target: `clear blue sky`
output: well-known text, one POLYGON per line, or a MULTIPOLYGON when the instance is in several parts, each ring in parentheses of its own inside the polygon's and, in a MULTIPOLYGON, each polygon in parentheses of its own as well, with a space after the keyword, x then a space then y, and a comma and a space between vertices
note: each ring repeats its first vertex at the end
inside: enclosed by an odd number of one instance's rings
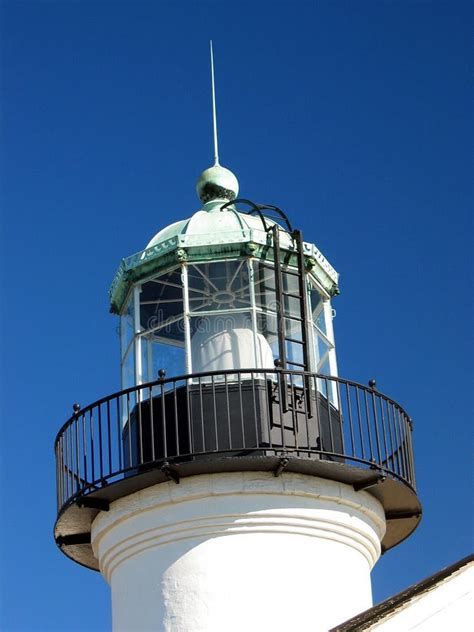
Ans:
POLYGON ((54 436, 77 400, 83 405, 119 387, 117 320, 108 313, 107 290, 120 259, 141 249, 159 228, 189 215, 199 207, 194 188, 196 178, 212 159, 208 49, 211 36, 215 47, 222 162, 238 175, 243 196, 281 206, 341 273, 341 296, 336 299, 336 336, 340 375, 364 382, 375 376, 380 389, 400 401, 414 418, 417 475, 425 515, 416 534, 381 559, 373 573, 374 600, 380 600, 471 552, 472 514, 467 495, 473 489, 469 460, 472 444, 472 210, 472 49, 473 5, 469 2, 203 2, 37 2, 3 1, 1 15, 2 121, 1 125, 2 289, 1 530, 2 630, 90 632, 110 630, 109 589, 100 575, 73 564, 56 550, 52 535, 55 513, 54 436))

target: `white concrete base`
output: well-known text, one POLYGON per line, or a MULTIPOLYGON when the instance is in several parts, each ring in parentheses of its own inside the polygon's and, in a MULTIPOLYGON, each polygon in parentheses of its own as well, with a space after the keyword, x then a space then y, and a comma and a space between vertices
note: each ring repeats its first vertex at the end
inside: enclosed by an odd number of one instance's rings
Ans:
POLYGON ((380 543, 385 530, 384 512, 378 501, 365 492, 355 492, 350 486, 305 475, 286 473, 277 478, 270 473, 243 472, 204 475, 181 479, 179 486, 172 482, 157 485, 114 502, 108 512, 101 512, 92 525, 92 544, 102 572, 112 589, 113 629, 117 631, 214 632, 252 632, 325 631, 372 605, 370 571, 380 554, 380 543))

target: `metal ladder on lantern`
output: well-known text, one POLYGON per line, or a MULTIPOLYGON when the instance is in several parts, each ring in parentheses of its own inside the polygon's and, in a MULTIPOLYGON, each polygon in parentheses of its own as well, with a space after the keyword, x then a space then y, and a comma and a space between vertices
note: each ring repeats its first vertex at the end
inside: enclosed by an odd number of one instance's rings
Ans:
MULTIPOLYGON (((290 221, 284 212, 276 206, 257 204, 247 199, 237 198, 222 205, 221 210, 240 204, 244 204, 250 207, 246 214, 257 214, 261 220, 266 234, 272 234, 273 243, 276 299, 277 308, 276 312, 279 355, 276 367, 282 371, 279 380, 283 412, 287 412, 289 408, 288 399, 288 382, 284 371, 292 367, 296 370, 310 372, 309 351, 308 314, 306 280, 306 269, 303 249, 304 244, 301 230, 293 230, 290 221), (276 213, 285 223, 294 243, 297 262, 297 270, 287 268, 283 271, 283 264, 280 246, 280 226, 273 220, 273 224, 268 224, 264 211, 270 211, 276 213), (301 346, 302 353, 302 362, 297 362, 292 359, 288 359, 287 343, 301 346), (297 294, 285 290, 284 274, 298 279, 298 287, 297 294), (285 303, 295 298, 299 303, 299 316, 285 314, 285 303), (287 334, 287 321, 300 322, 301 339, 287 334)), ((311 396, 311 378, 307 374, 303 379, 306 407, 308 417, 313 417, 313 402, 311 396)))
MULTIPOLYGON (((272 226, 277 314, 277 326, 279 349, 279 359, 278 368, 285 370, 310 371, 309 353, 308 314, 305 261, 304 257, 302 232, 298 229, 291 232, 295 247, 297 262, 297 269, 283 268, 280 244, 280 227, 276 223, 272 226), (292 323, 297 323, 300 335, 291 334, 293 330, 292 323), (292 289, 293 284, 288 281, 292 278, 297 280, 297 287, 296 294, 292 289), (293 301, 298 301, 297 313, 290 308, 293 301), (289 350, 300 349, 296 354, 298 362, 295 358, 295 353, 289 353, 289 350)), ((311 384, 309 376, 303 377, 305 397, 308 415, 312 416, 311 384)), ((283 372, 280 387, 283 411, 286 412, 289 408, 288 399, 287 380, 283 372)))

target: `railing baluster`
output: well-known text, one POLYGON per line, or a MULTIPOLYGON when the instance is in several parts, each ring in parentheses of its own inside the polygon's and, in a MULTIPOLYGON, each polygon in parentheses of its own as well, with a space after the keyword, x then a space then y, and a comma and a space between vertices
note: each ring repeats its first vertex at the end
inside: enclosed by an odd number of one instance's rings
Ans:
POLYGON ((396 412, 396 408, 393 404, 392 409, 393 425, 396 444, 396 452, 397 456, 398 468, 397 474, 404 478, 403 458, 401 451, 401 442, 396 412))
POLYGON ((142 391, 140 387, 136 392, 136 396, 135 401, 136 401, 135 408, 139 407, 138 408, 138 438, 139 444, 140 464, 143 464, 145 462, 144 455, 144 442, 143 429, 142 406, 142 391))
POLYGON ((75 430, 75 450, 76 472, 76 492, 79 492, 81 488, 81 480, 79 464, 80 462, 79 433, 79 429, 78 418, 76 415, 74 422, 75 430))
POLYGON ((367 391, 368 390, 364 389, 364 395, 365 409, 366 417, 367 435, 369 444, 370 460, 372 462, 375 460, 374 457, 370 425, 370 418, 369 407, 368 402, 367 391))
POLYGON ((330 394, 328 382, 328 378, 324 377, 325 382, 325 386, 327 401, 328 415, 328 419, 330 438, 330 445, 331 443, 330 452, 336 453, 335 447, 332 421, 331 410, 330 394))
POLYGON ((217 420, 216 394, 215 387, 215 376, 213 375, 211 376, 212 384, 212 393, 213 407, 214 425, 215 441, 215 445, 214 450, 219 451, 218 425, 217 420))
POLYGON ((356 452, 355 445, 352 414, 352 409, 350 395, 350 387, 346 382, 345 385, 346 397, 348 413, 349 421, 349 427, 351 442, 352 455, 356 457, 356 452))
POLYGON ((297 412, 296 408, 297 408, 295 397, 294 386, 294 377, 293 373, 289 373, 290 400, 291 418, 292 423, 295 446, 296 453, 298 456, 298 433, 297 412))
POLYGON ((205 428, 204 419, 203 393, 202 377, 199 377, 199 385, 200 407, 201 429, 201 435, 202 441, 201 452, 206 452, 205 428))
POLYGON ((332 380, 332 389, 336 384, 337 402, 339 407, 340 425, 341 447, 340 453, 345 454, 345 447, 344 426, 344 422, 343 411, 342 400, 340 392, 340 383, 336 380, 332 380))
POLYGON ((362 458, 364 460, 366 459, 365 452, 365 438, 363 432, 361 414, 361 410, 359 394, 360 387, 355 385, 356 401, 357 407, 358 425, 360 438, 362 458))
MULTIPOLYGON (((266 403, 266 409, 265 413, 268 436, 268 446, 272 452, 273 450, 272 429, 273 409, 273 380, 269 377, 268 373, 264 373, 264 400, 266 403)), ((276 375, 275 377, 277 378, 275 382, 275 388, 278 383, 278 379, 276 375)), ((272 372, 270 375, 274 375, 272 372)))
POLYGON ((375 400, 375 396, 373 390, 370 394, 372 401, 372 407, 374 427, 376 442, 378 460, 378 464, 381 465, 382 463, 381 451, 379 438, 378 419, 376 409, 375 400))
POLYGON ((87 459, 87 437, 86 426, 85 415, 83 414, 81 415, 82 423, 82 432, 83 454, 84 482, 84 486, 87 486, 88 482, 87 459))
POLYGON ((384 414, 384 399, 378 395, 378 401, 380 409, 381 417, 382 431, 383 441, 385 453, 385 457, 383 461, 385 464, 385 468, 389 469, 388 465, 388 461, 389 457, 387 440, 386 427, 385 419, 384 414))
POLYGON ((410 479, 409 481, 413 488, 417 487, 416 486, 416 481, 414 463, 413 455, 412 434, 412 420, 406 415, 407 433, 407 443, 409 451, 410 471, 410 479))
POLYGON ((256 440, 255 447, 258 448, 260 447, 260 441, 261 443, 260 437, 261 431, 259 430, 258 423, 257 404, 255 388, 255 383, 256 381, 254 372, 252 372, 251 375, 252 392, 253 400, 253 407, 254 415, 253 417, 255 430, 256 440))
POLYGON ((94 436, 93 420, 92 409, 90 409, 89 414, 89 432, 91 452, 91 470, 92 478, 91 483, 96 483, 95 476, 95 461, 96 457, 95 453, 94 436))
POLYGON ((102 429, 102 425, 101 404, 98 407, 98 424, 99 446, 99 455, 100 477, 101 482, 104 478, 103 463, 103 448, 102 429))
POLYGON ((189 454, 195 453, 194 434, 193 426, 194 420, 191 416, 190 391, 190 380, 186 378, 185 383, 186 409, 187 415, 188 434, 189 454))
POLYGON ((284 416, 287 406, 287 391, 286 393, 287 385, 286 376, 282 370, 278 370, 277 374, 278 378, 278 387, 280 392, 278 397, 279 411, 280 420, 281 438, 282 447, 283 451, 286 451, 286 446, 284 422, 284 416), (285 392, 285 395, 283 395, 283 388, 285 392))
POLYGON ((229 398, 228 381, 228 376, 229 375, 225 374, 225 389, 226 399, 227 421, 228 430, 229 444, 229 449, 232 449, 232 431, 231 427, 230 404, 229 398))
POLYGON ((243 408, 242 391, 242 387, 241 372, 239 372, 238 375, 238 390, 239 394, 240 414, 241 423, 242 439, 242 447, 245 448, 246 446, 245 436, 244 419, 243 408))
POLYGON ((316 407, 315 405, 316 413, 316 447, 319 438, 319 451, 324 452, 322 431, 321 416, 321 409, 323 395, 318 389, 318 378, 313 375, 312 378, 314 381, 316 400, 316 407))
MULTIPOLYGON (((178 416, 178 412, 177 395, 176 380, 173 383, 173 397, 174 419, 175 430, 176 442, 176 455, 179 456, 180 454, 179 430, 178 416)), ((153 461, 155 458, 153 455, 153 461)))
POLYGON ((308 452, 311 448, 311 443, 309 427, 309 419, 314 417, 313 410, 312 397, 311 380, 311 376, 307 376, 305 380, 303 380, 304 398, 304 414, 305 418, 306 440, 306 449, 308 452))
POLYGON ((148 387, 148 403, 150 415, 150 431, 151 453, 151 461, 154 462, 156 457, 155 450, 155 439, 154 408, 154 403, 152 393, 152 387, 148 387))
MULTIPOLYGON (((130 468, 136 465, 133 461, 133 454, 132 441, 134 440, 133 436, 133 432, 131 420, 130 407, 130 394, 131 393, 127 392, 126 396, 126 400, 127 420, 128 432, 129 454, 129 462, 128 466, 130 468)), ((138 429, 135 429, 137 433, 138 436, 138 429)))
POLYGON ((123 452, 123 441, 121 421, 120 407, 120 403, 119 396, 115 397, 116 407, 117 434, 117 440, 118 444, 117 446, 119 466, 119 472, 123 471, 123 460, 122 456, 123 452))
POLYGON ((165 460, 168 458, 168 448, 167 425, 166 405, 165 396, 166 398, 165 389, 165 384, 163 379, 161 382, 161 404, 162 426, 163 449, 163 453, 165 460))
POLYGON ((409 476, 408 463, 406 449, 406 429, 403 417, 399 408, 397 408, 397 414, 400 431, 401 438, 402 444, 401 442, 402 450, 402 459, 404 463, 404 478, 409 481, 409 476))
POLYGON ((112 450, 111 431, 110 408, 110 400, 107 400, 107 404, 106 408, 107 412, 107 432, 108 454, 108 475, 110 476, 113 470, 112 465, 112 450))

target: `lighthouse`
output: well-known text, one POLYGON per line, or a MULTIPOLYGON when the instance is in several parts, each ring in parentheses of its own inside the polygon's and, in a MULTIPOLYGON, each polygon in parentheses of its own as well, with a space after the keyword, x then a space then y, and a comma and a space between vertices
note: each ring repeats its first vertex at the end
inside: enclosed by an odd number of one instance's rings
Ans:
POLYGON ((121 390, 88 405, 74 404, 73 414, 59 430, 55 443, 58 512, 55 528, 56 544, 67 557, 102 574, 111 588, 114 631, 218 632, 310 630, 324 632, 372 606, 370 573, 381 554, 408 538, 420 522, 421 508, 416 492, 412 439, 412 421, 401 405, 379 391, 373 380, 366 386, 338 374, 332 301, 339 293, 337 272, 313 243, 294 225, 295 218, 273 203, 262 203, 240 196, 237 176, 219 164, 215 126, 215 161, 197 180, 198 211, 158 231, 140 252, 122 260, 110 289, 110 306, 120 323, 121 390))

